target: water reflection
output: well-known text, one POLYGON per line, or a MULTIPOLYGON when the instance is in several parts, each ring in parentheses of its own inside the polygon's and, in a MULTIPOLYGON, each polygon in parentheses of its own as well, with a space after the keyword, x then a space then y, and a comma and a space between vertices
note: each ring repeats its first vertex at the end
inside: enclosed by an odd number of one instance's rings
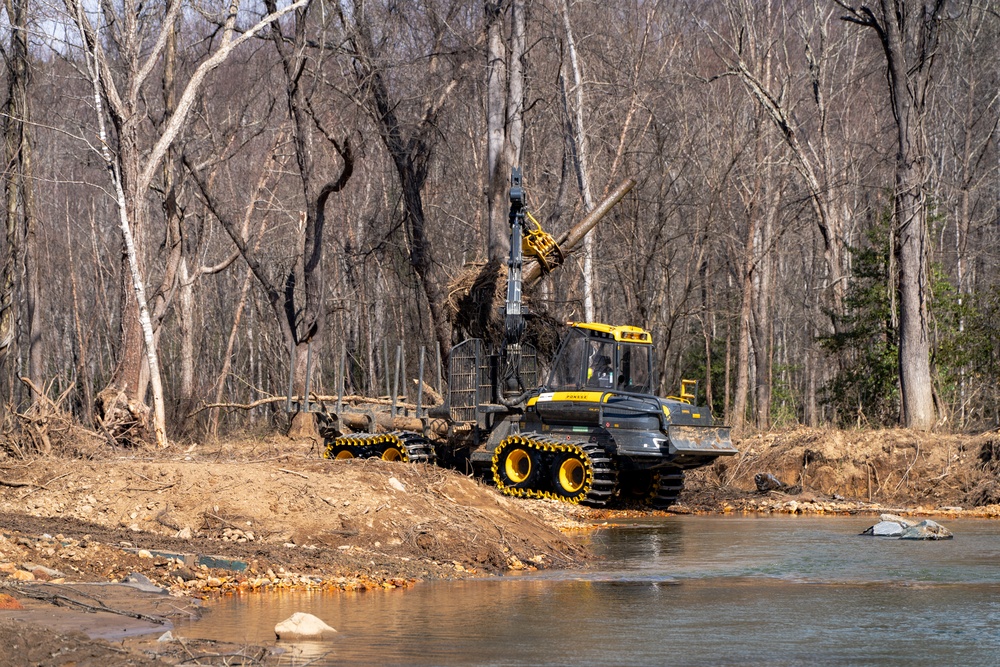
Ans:
POLYGON ((487 580, 423 583, 413 589, 373 593, 252 596, 219 602, 203 622, 176 629, 178 634, 259 643, 273 639, 273 625, 298 610, 316 614, 341 631, 335 642, 294 645, 303 660, 326 656, 314 664, 483 665, 706 665, 993 664, 1000 645, 1000 522, 948 522, 959 538, 950 542, 909 543, 858 537, 865 519, 770 519, 674 517, 662 520, 621 525, 592 535, 592 546, 606 557, 599 568, 487 580))

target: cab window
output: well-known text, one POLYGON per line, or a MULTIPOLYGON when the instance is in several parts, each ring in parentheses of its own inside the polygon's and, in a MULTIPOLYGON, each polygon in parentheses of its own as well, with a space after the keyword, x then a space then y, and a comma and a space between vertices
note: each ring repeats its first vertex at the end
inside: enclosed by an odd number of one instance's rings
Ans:
POLYGON ((578 389, 584 384, 590 351, 589 343, 586 337, 578 331, 572 330, 564 341, 554 362, 548 383, 551 390, 560 391, 578 389))
POLYGON ((652 347, 647 345, 621 344, 620 349, 620 357, 619 372, 617 378, 616 388, 622 391, 647 394, 652 393, 651 385, 652 347))

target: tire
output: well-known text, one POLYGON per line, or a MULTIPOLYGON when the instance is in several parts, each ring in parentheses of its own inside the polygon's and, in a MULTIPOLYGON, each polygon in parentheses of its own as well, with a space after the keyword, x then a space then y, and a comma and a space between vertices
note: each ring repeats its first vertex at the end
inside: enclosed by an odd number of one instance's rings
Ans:
POLYGON ((618 477, 618 495, 622 502, 637 502, 647 504, 656 494, 656 488, 658 477, 656 473, 650 470, 631 470, 627 471, 620 471, 618 477))
POLYGON ((357 458, 351 447, 343 445, 338 445, 334 444, 329 447, 326 453, 325 457, 329 459, 342 460, 357 458))
POLYGON ((557 495, 567 500, 578 500, 586 495, 588 488, 588 471, 592 479, 592 473, 587 462, 578 454, 574 452, 559 452, 553 462, 551 471, 552 479, 552 487, 557 495))
POLYGON ((382 452, 380 458, 385 461, 405 461, 405 456, 396 446, 388 445, 382 452))
POLYGON ((504 485, 510 488, 537 488, 537 481, 540 477, 541 471, 541 462, 537 453, 527 447, 520 445, 515 445, 503 452, 494 471, 504 485))

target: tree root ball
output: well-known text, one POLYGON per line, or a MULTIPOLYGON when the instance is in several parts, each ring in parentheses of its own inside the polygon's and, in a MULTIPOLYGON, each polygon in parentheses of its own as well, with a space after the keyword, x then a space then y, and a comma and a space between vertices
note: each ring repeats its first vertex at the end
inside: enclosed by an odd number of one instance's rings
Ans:
MULTIPOLYGON (((469 263, 450 284, 446 311, 454 328, 464 338, 482 338, 489 348, 496 349, 504 343, 504 315, 507 285, 507 266, 499 261, 469 263)), ((523 342, 534 346, 538 353, 540 363, 545 364, 552 359, 558 347, 564 325, 545 311, 525 293, 523 298, 529 312, 523 342)))
POLYGON ((104 389, 95 397, 95 418, 103 428, 104 431, 120 445, 140 445, 145 444, 149 435, 149 408, 142 401, 129 398, 123 390, 112 386, 104 389))

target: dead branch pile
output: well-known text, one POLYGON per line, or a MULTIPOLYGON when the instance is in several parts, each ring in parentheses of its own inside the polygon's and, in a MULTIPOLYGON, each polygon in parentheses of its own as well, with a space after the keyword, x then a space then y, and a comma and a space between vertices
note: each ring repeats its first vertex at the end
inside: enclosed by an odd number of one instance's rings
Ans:
POLYGON ((746 437, 736 443, 740 456, 717 461, 713 466, 694 472, 690 478, 709 480, 714 473, 718 477, 709 483, 753 492, 757 490, 755 478, 758 474, 771 474, 786 486, 797 486, 810 492, 880 503, 926 503, 933 506, 950 505, 972 507, 1000 504, 1000 431, 975 436, 937 433, 925 433, 902 429, 868 430, 848 430, 799 427, 786 431, 773 431, 746 437))
POLYGON ((467 337, 481 338, 492 343, 499 343, 503 341, 504 329, 503 309, 506 299, 507 277, 507 266, 496 260, 488 262, 467 264, 449 286, 449 293, 446 306, 447 312, 454 327, 463 332, 467 337))
POLYGON ((44 391, 26 378, 20 378, 34 393, 36 400, 24 410, 19 410, 12 406, 7 406, 0 428, 0 452, 15 458, 25 459, 48 455, 52 453, 77 457, 92 458, 106 445, 105 440, 91 430, 80 425, 70 411, 62 408, 72 390, 72 386, 54 399, 48 398, 51 385, 44 391))

